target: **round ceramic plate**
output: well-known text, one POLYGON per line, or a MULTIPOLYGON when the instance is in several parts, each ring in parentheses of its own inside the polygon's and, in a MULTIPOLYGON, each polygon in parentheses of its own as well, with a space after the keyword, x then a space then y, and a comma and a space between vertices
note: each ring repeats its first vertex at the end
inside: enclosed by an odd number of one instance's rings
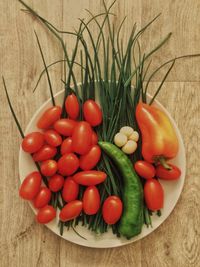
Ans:
MULTIPOLYGON (((171 116, 163 106, 156 100, 154 105, 156 105, 167 114, 171 121, 174 127, 178 137, 179 143, 179 151, 177 157, 171 161, 177 165, 180 168, 182 172, 180 179, 176 181, 160 181, 164 189, 165 198, 164 201, 164 207, 162 210, 162 216, 153 215, 152 219, 152 223, 153 227, 148 228, 144 224, 141 234, 129 240, 123 237, 119 238, 112 234, 112 232, 110 229, 106 234, 97 235, 91 232, 85 227, 81 226, 77 226, 76 229, 85 239, 78 236, 72 229, 68 230, 65 228, 62 238, 66 240, 83 246, 97 248, 105 248, 122 246, 136 241, 148 235, 161 225, 166 219, 170 214, 174 208, 180 196, 184 183, 186 162, 184 146, 182 138, 178 128, 175 122, 171 116)), ((20 177, 21 183, 27 174, 37 169, 36 168, 31 156, 20 148, 19 157, 19 169, 20 177)), ((44 103, 36 112, 29 123, 26 129, 25 134, 37 130, 36 123, 41 115, 47 108, 51 106, 51 101, 50 99, 44 103)), ((52 222, 46 225, 49 229, 55 233, 60 236, 59 231, 58 222, 58 218, 52 222)), ((64 90, 55 95, 56 103, 61 105, 63 100, 64 90)), ((30 202, 32 210, 36 213, 36 211, 30 202)))

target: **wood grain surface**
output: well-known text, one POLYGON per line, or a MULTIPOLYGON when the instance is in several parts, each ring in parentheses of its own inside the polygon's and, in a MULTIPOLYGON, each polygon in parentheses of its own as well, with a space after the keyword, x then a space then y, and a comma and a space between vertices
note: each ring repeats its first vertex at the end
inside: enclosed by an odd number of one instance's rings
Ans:
MULTIPOLYGON (((133 266, 140 267, 177 267, 200 266, 200 200, 199 196, 200 188, 200 166, 199 162, 200 140, 200 58, 179 61, 164 86, 162 92, 158 98, 174 117, 180 129, 185 143, 187 159, 187 174, 184 188, 179 201, 169 218, 155 231, 150 235, 142 240, 120 248, 110 249, 92 249, 79 246, 68 242, 60 238, 43 226, 35 222, 34 215, 28 204, 18 197, 19 180, 18 161, 19 147, 21 140, 9 110, 1 81, 0 85, 0 171, 1 175, 0 190, 0 266, 5 267, 65 266, 76 267, 82 266, 109 267, 128 267, 133 266)), ((51 62, 56 59, 62 59, 62 52, 56 40, 34 19, 20 10, 23 6, 16 0, 0 0, 0 74, 5 76, 10 96, 19 119, 24 129, 35 111, 49 96, 46 79, 42 79, 41 83, 35 94, 31 92, 42 66, 41 60, 33 30, 37 31, 44 50, 47 62, 51 62)), ((122 38, 126 39, 135 20, 139 28, 160 12, 163 14, 142 38, 142 48, 148 50, 169 32, 173 32, 172 39, 154 56, 153 67, 168 58, 185 54, 200 53, 200 1, 180 0, 140 0, 118 0, 113 10, 117 14, 113 23, 118 23, 126 14, 128 16, 122 38)), ((77 18, 89 18, 89 14, 84 9, 89 8, 93 13, 103 12, 102 1, 82 0, 27 0, 28 3, 59 28, 71 30, 79 24, 77 18)), ((54 92, 59 91, 62 86, 60 79, 62 69, 61 65, 51 70, 54 92)), ((151 85, 152 89, 160 82, 163 72, 154 79, 151 85)), ((69 50, 73 49, 74 44, 70 38, 66 42, 69 50)))

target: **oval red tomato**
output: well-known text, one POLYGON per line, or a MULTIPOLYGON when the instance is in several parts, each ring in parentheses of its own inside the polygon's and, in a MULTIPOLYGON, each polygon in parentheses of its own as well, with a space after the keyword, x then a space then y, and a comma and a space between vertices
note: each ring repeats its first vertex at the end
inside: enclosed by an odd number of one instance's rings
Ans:
POLYGON ((60 151, 62 155, 69 153, 72 153, 73 152, 72 145, 72 139, 73 138, 69 137, 67 138, 62 142, 61 146, 60 151))
POLYGON ((81 155, 83 155, 87 153, 90 149, 91 148, 92 136, 92 131, 91 127, 88 122, 82 121, 78 123, 75 128, 72 137, 72 147, 73 151, 81 155))
POLYGON ((98 137, 96 133, 94 132, 96 131, 92 131, 92 139, 91 144, 93 145, 97 145, 98 141, 98 137))
POLYGON ((52 192, 57 192, 61 190, 64 184, 64 177, 60 175, 56 174, 52 176, 51 176, 48 182, 49 187, 52 192))
POLYGON ((44 134, 39 132, 33 132, 29 134, 25 136, 25 137, 22 142, 22 148, 25 152, 32 153, 36 152, 43 146, 44 142, 44 134))
POLYGON ((46 224, 53 220, 56 216, 56 210, 51 206, 50 205, 46 205, 46 206, 40 209, 39 210, 37 214, 36 219, 39 223, 44 224, 46 224))
POLYGON ((79 191, 79 185, 71 178, 73 177, 69 177, 65 180, 62 192, 62 196, 65 201, 68 202, 72 201, 77 199, 79 191))
POLYGON ((47 130, 44 134, 45 142, 46 140, 47 144, 52 145, 50 146, 56 147, 60 145, 61 145, 62 141, 62 137, 54 130, 47 130))
POLYGON ((73 153, 69 153, 62 156, 58 161, 58 171, 61 175, 66 176, 72 175, 72 174, 76 172, 79 167, 79 160, 77 156, 73 153))
POLYGON ((52 176, 56 173, 58 168, 57 163, 55 160, 45 160, 47 161, 43 161, 41 164, 40 169, 43 175, 46 176, 52 176))
POLYGON ((58 120, 60 117, 62 112, 62 108, 59 106, 55 106, 48 108, 42 115, 37 123, 37 127, 41 129, 47 129, 54 124, 54 122, 58 120))
POLYGON ((94 127, 101 124, 102 120, 102 112, 100 108, 96 102, 94 100, 90 99, 86 101, 83 106, 83 112, 85 120, 92 126, 94 127))
POLYGON ((144 187, 144 196, 146 204, 148 208, 149 209, 153 211, 160 210, 162 207, 163 209, 164 197, 164 192, 162 187, 160 183, 155 179, 148 179, 145 184, 144 187))
POLYGON ((54 129, 60 134, 64 136, 71 136, 73 133, 74 129, 77 124, 77 122, 73 120, 69 119, 59 119, 61 120, 57 120, 54 124, 54 129))
POLYGON ((106 173, 101 171, 92 170, 90 171, 84 171, 76 173, 73 177, 73 180, 77 183, 85 186, 96 185, 101 183, 106 179, 107 175, 106 173))
POLYGON ((116 196, 109 196, 104 202, 103 204, 102 211, 103 218, 106 223, 110 225, 114 224, 120 219, 122 214, 123 206, 122 202, 120 198, 116 196))
POLYGON ((52 158, 56 155, 57 151, 57 149, 56 148, 49 145, 43 145, 37 152, 33 154, 33 160, 37 162, 40 161, 44 161, 52 158))
POLYGON ((82 201, 77 200, 73 200, 75 201, 72 201, 65 205, 61 211, 59 215, 60 220, 64 222, 71 220, 79 216, 82 210, 82 201))
POLYGON ((38 209, 43 207, 47 205, 51 199, 51 191, 46 187, 42 186, 39 191, 35 198, 33 203, 35 208, 39 208, 38 209))
POLYGON ((88 153, 80 157, 80 167, 81 169, 87 171, 85 170, 90 170, 92 169, 96 166, 100 159, 101 155, 101 150, 99 146, 97 145, 93 146, 92 146, 88 153))
POLYGON ((156 168, 156 177, 164 180, 176 180, 180 178, 181 174, 181 170, 176 166, 172 164, 168 163, 168 165, 172 168, 169 170, 165 169, 162 165, 158 165, 156 168))
POLYGON ((154 177, 155 175, 155 170, 154 166, 150 163, 145 161, 140 160, 136 162, 134 166, 135 170, 137 173, 137 174, 146 179, 150 179, 154 177))
POLYGON ((72 93, 73 94, 68 95, 65 101, 65 108, 67 113, 70 118, 76 120, 78 118, 79 114, 79 105, 77 97, 72 93))
POLYGON ((40 189, 42 178, 39 172, 35 171, 35 172, 30 173, 24 180, 21 185, 19 190, 19 194, 23 199, 30 200, 34 199, 35 197, 38 193, 40 189))
POLYGON ((100 195, 98 190, 97 187, 93 186, 89 186, 85 191, 83 197, 83 208, 84 212, 88 215, 93 215, 97 213, 100 207, 100 195))

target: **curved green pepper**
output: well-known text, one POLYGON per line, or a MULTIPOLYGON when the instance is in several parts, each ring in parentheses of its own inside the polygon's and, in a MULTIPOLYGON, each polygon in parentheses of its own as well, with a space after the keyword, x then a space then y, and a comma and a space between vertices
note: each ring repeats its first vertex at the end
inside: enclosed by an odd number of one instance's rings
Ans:
POLYGON ((111 143, 107 142, 99 141, 99 145, 106 154, 111 157, 114 162, 122 175, 124 184, 123 197, 123 206, 124 204, 123 213, 119 225, 119 232, 128 239, 132 238, 132 237, 137 235, 141 232, 143 224, 143 188, 140 180, 134 170, 131 162, 127 155, 126 155, 117 147, 111 143))

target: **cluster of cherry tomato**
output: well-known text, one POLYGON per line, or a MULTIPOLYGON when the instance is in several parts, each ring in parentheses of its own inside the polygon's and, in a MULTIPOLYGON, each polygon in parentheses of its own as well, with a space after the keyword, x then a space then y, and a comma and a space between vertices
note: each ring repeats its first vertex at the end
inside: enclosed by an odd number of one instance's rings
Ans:
POLYGON ((180 177, 181 173, 181 170, 176 166, 172 164, 168 163, 169 169, 167 169, 160 164, 155 167, 154 166, 154 165, 146 161, 144 161, 140 160, 135 163, 134 168, 137 173, 143 178, 147 180, 146 181, 144 185, 144 196, 147 207, 152 211, 156 211, 161 209, 162 207, 163 209, 164 199, 164 192, 162 186, 158 180, 157 178, 165 180, 176 180, 180 177))
MULTIPOLYGON (((57 192, 61 191, 61 196, 66 203, 60 212, 59 217, 61 221, 65 222, 73 219, 80 215, 83 210, 86 214, 91 215, 96 214, 100 207, 100 195, 96 185, 102 183, 107 177, 106 173, 94 169, 101 157, 101 150, 98 144, 98 139, 97 135, 92 127, 98 126, 102 121, 102 111, 94 100, 87 100, 83 105, 83 114, 85 121, 78 121, 80 109, 77 97, 73 93, 66 98, 65 104, 65 108, 69 118, 60 118, 62 111, 61 106, 54 106, 46 110, 42 115, 36 126, 44 132, 33 132, 25 136, 22 142, 22 149, 26 152, 31 154, 34 161, 40 163, 40 172, 32 172, 25 178, 20 188, 19 193, 22 198, 33 201, 34 207, 38 209, 37 220, 40 223, 47 223, 54 219, 56 215, 56 210, 49 203, 52 196, 52 192, 57 192), (78 200, 79 190, 79 185, 87 186, 84 192, 82 200, 78 200), (42 186, 42 179, 41 174, 48 177, 48 187, 42 186)), ((122 204, 120 199, 115 196, 109 196, 103 204, 102 211, 104 220, 110 224, 114 223, 120 218, 122 211, 122 204), (111 220, 110 210, 117 206, 118 208, 111 220)))

